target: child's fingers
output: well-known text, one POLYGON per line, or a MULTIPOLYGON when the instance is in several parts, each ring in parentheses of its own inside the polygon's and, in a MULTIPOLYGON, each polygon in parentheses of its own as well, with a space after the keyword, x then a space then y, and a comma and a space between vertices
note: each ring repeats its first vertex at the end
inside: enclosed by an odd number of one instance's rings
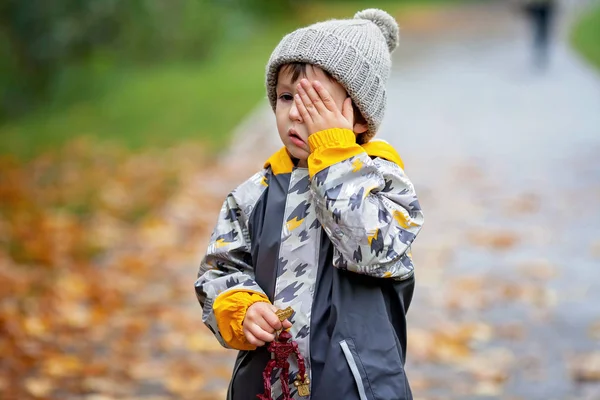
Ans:
POLYGON ((283 321, 282 325, 284 329, 288 329, 291 328, 292 324, 289 320, 287 320, 287 319, 283 321))
POLYGON ((314 83, 309 82, 307 79, 302 79, 300 83, 302 87, 306 93, 308 97, 314 106, 317 112, 322 113, 328 111, 328 109, 325 105, 319 93, 315 90, 314 83))
POLYGON ((330 94, 324 86, 318 81, 314 81, 313 86, 322 101, 322 103, 326 109, 334 113, 338 108, 330 94))
POLYGON ((275 335, 266 331, 261 327, 257 324, 253 323, 249 324, 247 328, 249 332, 250 333, 257 339, 264 342, 270 342, 274 340, 275 339, 275 335))
POLYGON ((271 322, 266 319, 264 315, 261 314, 253 323, 257 325, 263 330, 269 333, 273 333, 276 329, 272 327, 271 322))
MULTIPOLYGON (((264 330, 274 329, 272 330, 277 330, 281 329, 281 322, 273 309, 269 309, 265 308, 266 309, 261 310, 261 315, 265 324, 268 324, 269 328, 264 330)), ((272 307, 276 310, 276 309, 273 305, 272 307)))
POLYGON ((243 333, 245 333, 246 340, 252 345, 259 347, 264 346, 265 344, 265 342, 260 340, 253 335, 252 333, 247 330, 243 333))
POLYGON ((302 86, 303 85, 299 84, 297 86, 297 93, 300 97, 301 100, 312 119, 314 120, 314 116, 315 117, 319 115, 319 113, 306 91, 302 86))
POLYGON ((299 95, 299 94, 294 95, 294 100, 299 113, 302 119, 305 123, 311 123, 312 121, 312 117, 307 110, 302 100, 299 95))

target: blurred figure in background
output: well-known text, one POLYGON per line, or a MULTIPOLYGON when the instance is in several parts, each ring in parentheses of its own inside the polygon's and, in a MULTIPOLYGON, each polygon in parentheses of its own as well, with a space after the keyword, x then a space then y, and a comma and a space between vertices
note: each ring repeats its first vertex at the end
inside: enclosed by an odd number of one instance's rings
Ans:
POLYGON ((533 62, 535 67, 540 70, 544 70, 548 67, 550 59, 549 52, 552 30, 552 26, 556 9, 556 2, 553 0, 522 0, 522 6, 531 27, 532 41, 532 46, 533 62))

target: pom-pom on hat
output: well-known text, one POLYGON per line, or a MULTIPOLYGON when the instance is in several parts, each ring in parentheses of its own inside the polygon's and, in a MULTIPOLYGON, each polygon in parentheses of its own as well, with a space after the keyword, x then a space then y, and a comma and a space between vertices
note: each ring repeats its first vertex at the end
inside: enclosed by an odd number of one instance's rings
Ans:
POLYGON ((375 9, 366 9, 355 14, 354 19, 324 21, 297 30, 285 36, 274 50, 267 65, 266 78, 267 93, 271 106, 275 110, 277 100, 276 86, 279 69, 282 65, 297 62, 312 64, 325 70, 344 87, 368 124, 368 131, 358 136, 358 143, 366 143, 374 136, 382 121, 386 104, 386 92, 385 87, 391 68, 391 52, 397 47, 399 40, 399 29, 395 19, 383 10, 375 9))

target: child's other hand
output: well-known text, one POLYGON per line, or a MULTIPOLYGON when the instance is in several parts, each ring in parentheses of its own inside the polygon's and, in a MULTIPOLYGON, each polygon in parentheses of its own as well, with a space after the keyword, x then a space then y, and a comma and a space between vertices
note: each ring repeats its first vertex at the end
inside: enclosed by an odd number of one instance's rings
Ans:
POLYGON ((266 342, 272 342, 275 338, 275 331, 277 330, 290 328, 292 325, 287 319, 281 322, 275 312, 279 309, 273 305, 265 302, 256 302, 248 308, 242 325, 244 335, 249 343, 258 347, 265 345, 266 342))
POLYGON ((307 127, 309 135, 324 130, 334 128, 341 128, 353 130, 353 112, 351 99, 348 97, 344 100, 341 112, 335 103, 332 97, 325 87, 318 81, 311 82, 303 78, 297 86, 297 94, 293 97, 299 113, 307 127))

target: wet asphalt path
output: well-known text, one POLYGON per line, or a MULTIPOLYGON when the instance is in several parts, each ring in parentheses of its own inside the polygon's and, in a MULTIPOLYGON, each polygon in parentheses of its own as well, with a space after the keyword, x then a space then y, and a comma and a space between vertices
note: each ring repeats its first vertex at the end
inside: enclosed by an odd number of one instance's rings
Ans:
POLYGON ((519 16, 502 7, 495 5, 454 10, 441 20, 450 21, 437 32, 417 33, 405 32, 400 49, 395 53, 394 68, 389 84, 389 101, 385 120, 379 135, 397 147, 421 198, 427 223, 414 247, 418 285, 415 300, 409 314, 411 338, 418 348, 420 332, 475 323, 484 334, 466 343, 473 357, 491 358, 492 366, 469 359, 439 362, 418 353, 411 359, 410 341, 408 375, 416 380, 415 398, 600 399, 600 388, 595 383, 579 384, 572 378, 581 353, 600 351, 600 338, 592 332, 600 317, 600 74, 586 65, 565 43, 569 17, 564 12, 556 36, 549 68, 541 74, 532 67, 526 27, 519 16), (484 379, 472 370, 504 369, 500 378, 484 379), (509 335, 497 333, 508 327, 519 334, 509 335), (456 296, 471 297, 471 302, 456 300, 456 296), (494 291, 500 284, 504 289, 501 295, 494 291))

